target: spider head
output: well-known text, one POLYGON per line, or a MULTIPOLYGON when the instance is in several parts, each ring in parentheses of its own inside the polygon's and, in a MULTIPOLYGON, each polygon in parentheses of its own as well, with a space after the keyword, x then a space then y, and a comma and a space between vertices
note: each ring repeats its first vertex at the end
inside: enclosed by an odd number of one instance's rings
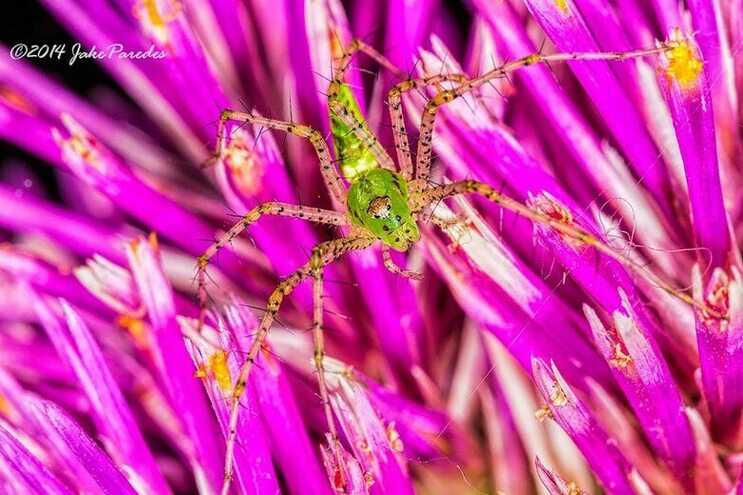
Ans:
POLYGON ((398 251, 405 251, 420 238, 419 230, 411 212, 408 202, 408 190, 406 181, 397 174, 389 170, 381 168, 374 168, 358 176, 353 182, 348 192, 348 209, 354 224, 366 229, 383 242, 398 251))

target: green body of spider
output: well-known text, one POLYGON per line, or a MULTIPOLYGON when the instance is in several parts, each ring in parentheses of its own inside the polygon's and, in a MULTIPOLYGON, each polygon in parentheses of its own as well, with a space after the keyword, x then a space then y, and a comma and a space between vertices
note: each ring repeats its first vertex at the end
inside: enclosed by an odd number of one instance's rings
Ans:
MULTIPOLYGON (((368 231, 381 241, 398 251, 405 251, 421 237, 408 203, 408 183, 401 175, 380 166, 369 147, 353 133, 351 128, 339 119, 331 115, 331 129, 336 152, 341 164, 341 170, 345 178, 351 183, 347 197, 347 208, 354 224, 368 231)), ((366 126, 366 122, 348 84, 339 84, 336 98, 353 116, 360 124, 366 126)))

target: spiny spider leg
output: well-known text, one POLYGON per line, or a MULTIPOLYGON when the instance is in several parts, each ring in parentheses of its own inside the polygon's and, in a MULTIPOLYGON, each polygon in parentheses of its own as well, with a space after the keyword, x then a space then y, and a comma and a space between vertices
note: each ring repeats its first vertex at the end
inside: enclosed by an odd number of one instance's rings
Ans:
MULTIPOLYGON (((323 265, 312 267, 313 287, 313 322, 314 362, 321 399, 330 436, 330 447, 337 462, 339 467, 339 473, 342 479, 343 473, 340 467, 343 457, 336 428, 332 409, 330 403, 325 376, 324 361, 323 305, 323 265)), ((341 486, 345 486, 345 481, 341 479, 341 486)))
POLYGON ((412 280, 422 280, 423 276, 421 273, 400 268, 394 261, 391 256, 390 248, 387 244, 382 244, 382 254, 384 265, 390 272, 412 280))
MULTIPOLYGON (((339 60, 334 75, 334 82, 338 84, 343 83, 353 55, 358 52, 364 52, 378 63, 400 78, 406 78, 389 90, 387 97, 387 105, 389 109, 393 138, 397 155, 399 168, 405 180, 411 180, 413 176, 413 167, 409 143, 401 105, 401 94, 414 89, 419 89, 429 85, 437 85, 441 82, 448 81, 463 83, 468 80, 467 76, 460 74, 441 74, 417 79, 413 79, 409 76, 405 77, 403 72, 381 53, 360 39, 354 39, 344 50, 343 56, 339 60)), ((332 94, 333 84, 328 92, 332 94)))
POLYGON ((589 52, 562 53, 546 55, 537 53, 528 55, 495 68, 476 78, 469 80, 450 90, 441 91, 428 101, 422 114, 416 158, 416 179, 420 179, 424 183, 428 181, 430 174, 432 147, 432 136, 436 115, 440 107, 496 78, 503 77, 517 70, 540 63, 581 60, 610 61, 619 61, 627 59, 662 53, 673 48, 675 42, 667 42, 656 48, 622 52, 607 52, 603 53, 589 52))
MULTIPOLYGON (((240 408, 240 401, 245 391, 250 372, 256 360, 270 328, 283 300, 287 296, 305 279, 309 276, 314 276, 317 285, 317 272, 344 255, 352 251, 364 249, 372 245, 377 240, 371 237, 345 237, 321 243, 314 248, 309 262, 278 284, 269 297, 267 305, 246 358, 240 369, 238 376, 232 391, 227 437, 223 484, 220 491, 221 495, 228 495, 234 468, 233 461, 237 430, 237 424, 240 408)), ((340 450, 334 424, 330 416, 329 422, 336 455, 340 456, 340 450)), ((324 379, 324 374, 318 373, 318 378, 322 376, 321 392, 326 409, 326 415, 330 413, 324 379)), ((317 309, 318 301, 315 299, 315 325, 317 325, 317 313, 322 311, 321 307, 317 309)), ((322 349, 315 349, 316 360, 318 355, 322 356, 322 349)), ((322 283, 315 290, 322 290, 322 283)))
POLYGON ((246 229, 250 225, 264 215, 271 215, 297 218, 317 223, 342 226, 347 224, 347 218, 345 214, 330 210, 278 202, 268 202, 255 207, 246 214, 216 241, 210 245, 204 253, 198 259, 197 281, 198 285, 199 311, 198 329, 203 328, 208 296, 206 290, 206 269, 211 259, 218 251, 246 229))
POLYGON ((360 39, 356 38, 343 49, 343 54, 336 65, 334 76, 334 81, 344 81, 346 73, 350 66, 350 63, 355 53, 360 52, 364 53, 377 62, 380 66, 384 67, 400 79, 404 77, 403 71, 393 64, 389 59, 367 43, 360 39))
POLYGON ((313 146, 321 164, 321 172, 327 187, 338 206, 345 207, 345 198, 346 194, 345 185, 334 165, 330 155, 328 145, 320 132, 309 126, 295 123, 266 118, 250 113, 226 109, 222 111, 219 122, 217 147, 215 153, 217 157, 221 156, 224 138, 223 133, 226 122, 231 120, 256 124, 269 128, 283 131, 307 139, 313 146))
POLYGON ((691 306, 695 307, 714 317, 724 318, 719 312, 679 290, 659 277, 642 265, 612 249, 591 233, 574 223, 568 223, 563 219, 557 219, 532 209, 521 203, 499 192, 488 184, 473 180, 465 180, 444 185, 430 188, 418 193, 411 200, 413 212, 418 212, 433 204, 446 198, 462 194, 477 194, 537 224, 548 226, 560 234, 592 247, 601 253, 617 261, 643 276, 650 282, 661 289, 691 306))
POLYGON ((413 180, 414 173, 409 142, 405 125, 401 101, 402 93, 408 92, 415 89, 420 89, 429 85, 437 85, 442 82, 449 81, 458 83, 462 83, 468 80, 467 76, 460 74, 442 74, 416 79, 407 79, 397 84, 390 89, 387 95, 387 102, 398 161, 401 172, 405 180, 413 180))

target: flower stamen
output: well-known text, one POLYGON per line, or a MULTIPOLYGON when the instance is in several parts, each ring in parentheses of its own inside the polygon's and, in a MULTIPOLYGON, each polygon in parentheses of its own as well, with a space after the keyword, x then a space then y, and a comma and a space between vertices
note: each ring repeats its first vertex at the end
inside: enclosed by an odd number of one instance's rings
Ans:
POLYGON ((703 69, 703 61, 698 57, 697 52, 687 40, 681 37, 680 32, 676 29, 669 44, 670 49, 666 53, 667 65, 665 69, 665 73, 669 80, 677 83, 683 89, 690 89, 696 86, 700 75, 703 69))
POLYGON ((614 354, 609 360, 609 364, 617 368, 624 368, 628 366, 632 361, 632 357, 623 351, 621 343, 616 343, 614 349, 614 354))
POLYGON ((157 0, 140 0, 133 5, 133 15, 140 23, 144 32, 162 46, 168 45, 171 38, 171 33, 167 25, 178 17, 182 9, 182 5, 178 2, 162 2, 168 7, 161 10, 157 0))

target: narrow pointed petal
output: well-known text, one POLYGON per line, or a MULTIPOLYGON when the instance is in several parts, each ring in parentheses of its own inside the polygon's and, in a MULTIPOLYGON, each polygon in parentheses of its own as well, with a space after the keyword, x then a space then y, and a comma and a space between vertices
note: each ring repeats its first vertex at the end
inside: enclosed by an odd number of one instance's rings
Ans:
POLYGON ((64 246, 83 256, 88 256, 98 253, 112 260, 124 261, 122 233, 103 224, 80 215, 76 215, 40 198, 0 185, 0 225, 9 230, 21 233, 40 232, 48 236, 64 246))
POLYGON ((544 487, 550 495, 585 495, 584 491, 576 486, 574 482, 568 482, 565 480, 558 474, 552 471, 542 464, 542 463, 538 456, 535 459, 535 465, 539 479, 544 487))
MULTIPOLYGON (((649 136, 642 123, 643 118, 615 77, 607 61, 574 61, 568 63, 585 90, 589 95, 605 123, 627 157, 628 161, 661 206, 667 207, 670 194, 666 169, 658 160, 658 151, 649 136)), ((573 0, 558 2, 551 0, 528 0, 526 5, 560 52, 585 52, 600 51, 573 0)), ((670 210, 666 208, 667 215, 670 210)))
POLYGON ((585 306, 584 311, 594 333, 594 338, 605 359, 610 363, 615 377, 622 388, 651 444, 679 480, 686 486, 690 486, 695 455, 690 427, 683 413, 683 403, 669 369, 655 342, 637 326, 635 313, 625 295, 620 292, 623 302, 623 308, 614 312, 612 325, 607 329, 593 310, 585 306))
MULTIPOLYGON (((231 377, 239 376, 239 366, 236 357, 242 355, 241 350, 234 348, 230 345, 230 334, 223 322, 218 322, 219 330, 207 328, 202 331, 203 340, 195 339, 185 343, 201 378, 205 378, 206 390, 225 438, 229 430, 229 410, 233 384, 231 377)), ((245 397, 241 404, 242 411, 238 419, 237 429, 238 443, 235 450, 235 471, 237 475, 237 482, 245 494, 275 493, 280 490, 273 467, 266 434, 260 414, 254 402, 252 382, 257 381, 252 379, 245 397)), ((198 335, 196 326, 190 321, 180 320, 180 325, 188 325, 191 334, 198 335)))
POLYGON ((497 489, 512 495, 525 495, 533 493, 534 487, 525 450, 513 417, 514 412, 508 403, 497 377, 493 375, 488 378, 490 389, 488 393, 481 392, 485 424, 493 467, 494 484, 497 489))
POLYGON ((206 399, 202 385, 195 376, 196 369, 186 350, 183 337, 176 319, 172 288, 164 275, 156 243, 153 236, 149 241, 142 239, 135 240, 129 246, 127 252, 132 273, 153 330, 151 349, 156 367, 164 384, 174 413, 181 421, 182 430, 190 440, 192 450, 190 459, 197 482, 204 489, 215 489, 222 484, 222 472, 223 449, 218 440, 217 426, 206 399))
POLYGON ((619 448, 637 469, 638 473, 655 492, 673 495, 683 495, 686 491, 662 462, 658 462, 642 434, 634 423, 634 416, 620 403, 618 398, 607 392, 596 384, 591 381, 591 400, 597 419, 604 430, 613 436, 616 440, 619 448))
POLYGON ((373 407, 363 387, 347 371, 345 366, 340 362, 326 358, 325 365, 331 405, 352 448, 355 457, 360 463, 372 484, 370 490, 370 494, 394 493, 413 495, 413 486, 398 457, 398 452, 405 447, 390 440, 394 439, 373 407))
POLYGON ((64 301, 60 301, 62 316, 57 312, 48 300, 40 298, 36 302, 36 307, 39 317, 51 340, 62 357, 74 371, 92 407, 97 430, 103 436, 106 447, 117 463, 142 481, 133 483, 142 487, 148 493, 170 493, 167 485, 158 468, 129 407, 126 403, 121 391, 115 381, 98 345, 78 313, 64 301))
MULTIPOLYGON (((297 492, 307 490, 320 495, 328 493, 330 489, 305 424, 302 418, 300 406, 291 388, 284 365, 270 353, 263 353, 261 365, 254 368, 249 389, 255 390, 249 398, 256 402, 264 419, 266 432, 271 444, 271 448, 277 464, 290 487, 297 492)), ((257 326, 256 318, 244 307, 232 305, 225 308, 225 315, 234 339, 237 343, 236 349, 237 355, 244 355, 248 350, 257 326)))
POLYGON ((670 108, 684 164, 696 244, 700 249, 699 260, 706 268, 727 267, 732 262, 731 243, 728 219, 723 203, 713 110, 710 89, 695 47, 690 41, 680 38, 680 33, 674 33, 679 40, 678 45, 666 55, 666 62, 660 82, 670 108))
POLYGON ((68 488, 44 467, 14 436, 7 428, 7 423, 0 422, 0 472, 19 493, 23 492, 35 495, 74 495, 73 491, 68 488))
POLYGON ((737 127, 738 123, 737 107, 738 103, 738 97, 733 66, 733 59, 727 35, 727 30, 723 16, 723 2, 719 0, 691 0, 688 7, 692 17, 692 24, 697 34, 695 38, 703 55, 705 65, 704 69, 706 78, 710 83, 710 89, 714 103, 716 120, 718 124, 717 130, 721 135, 722 152, 732 154, 740 150, 740 137, 731 131, 737 127))
POLYGON ((697 312, 697 336, 699 344, 704 395, 711 414, 713 434, 724 442, 733 445, 743 445, 743 434, 741 430, 743 423, 743 390, 741 386, 743 345, 743 278, 740 271, 735 267, 731 267, 732 277, 719 268, 712 271, 709 282, 705 286, 700 270, 695 266, 693 277, 695 299, 703 301, 727 319, 720 319, 704 312, 697 312))
POLYGON ((635 493, 628 478, 631 467, 621 453, 614 447, 604 431, 600 428, 582 400, 578 398, 564 380, 555 366, 537 358, 532 361, 534 377, 536 384, 552 415, 560 426, 564 429, 579 448, 603 486, 613 494, 624 494, 631 495, 635 493))
POLYGON ((701 416, 694 409, 686 407, 685 412, 693 432, 697 454, 695 470, 695 478, 696 488, 698 493, 729 493, 732 487, 732 483, 721 462, 716 452, 708 431, 701 416))
MULTIPOLYGON (((30 413, 36 426, 44 436, 44 441, 53 447, 54 453, 74 476, 75 483, 85 493, 111 495, 134 495, 138 493, 111 460, 82 429, 82 428, 61 409, 53 403, 27 396, 25 403, 25 410, 30 413)), ((130 471, 127 475, 139 489, 139 493, 170 493, 149 490, 145 483, 141 483, 136 474, 130 471)))

